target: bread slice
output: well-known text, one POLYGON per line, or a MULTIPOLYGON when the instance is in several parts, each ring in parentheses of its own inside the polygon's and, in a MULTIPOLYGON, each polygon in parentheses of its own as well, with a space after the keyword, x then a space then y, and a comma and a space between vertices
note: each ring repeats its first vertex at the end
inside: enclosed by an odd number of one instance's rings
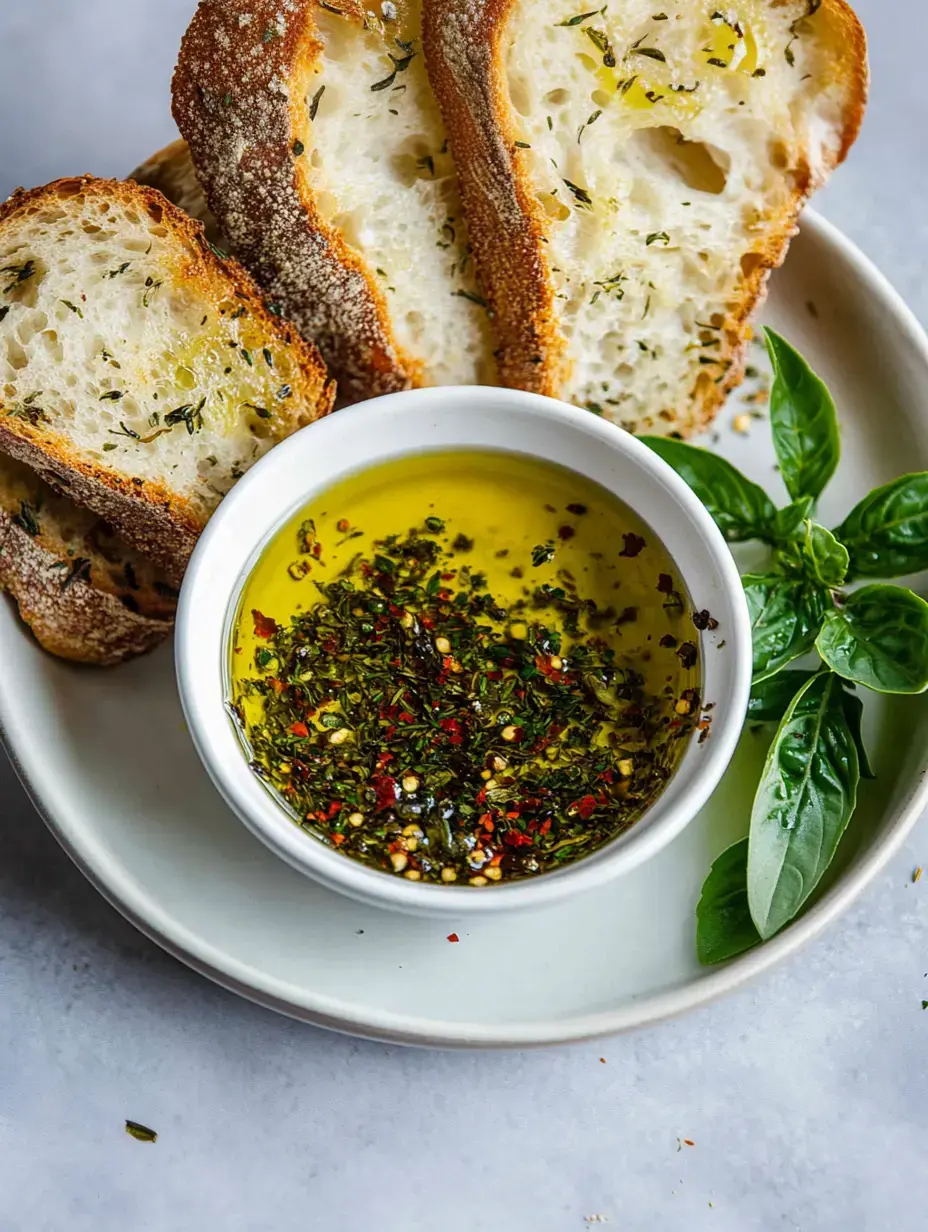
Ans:
POLYGON ((387 0, 371 12, 355 0, 202 0, 182 45, 174 86, 174 118, 189 143, 199 179, 233 251, 306 336, 315 340, 339 385, 340 401, 348 402, 415 385, 495 381, 492 340, 485 304, 477 283, 453 163, 422 55, 420 0, 387 0))
POLYGON ((0 448, 28 464, 76 501, 110 523, 128 544, 157 562, 171 582, 179 582, 199 532, 230 486, 275 443, 330 409, 334 392, 317 352, 265 306, 258 288, 238 265, 211 252, 201 227, 153 190, 134 184, 81 177, 16 194, 0 208, 0 448))
POLYGON ((159 191, 172 203, 193 219, 203 224, 208 241, 226 252, 229 246, 214 215, 210 211, 201 185, 197 177, 188 145, 183 139, 179 138, 152 156, 126 178, 159 191))
POLYGON ((171 633, 178 594, 148 560, 132 550, 101 520, 54 491, 28 467, 0 453, 0 590, 8 590, 40 644, 58 657, 107 667, 153 649, 171 633))
POLYGON ((867 95, 867 70, 864 32, 844 0, 625 0, 593 10, 569 0, 429 0, 424 35, 429 71, 450 134, 483 286, 493 311, 502 383, 561 397, 606 415, 629 429, 687 434, 705 424, 740 378, 750 319, 772 268, 782 261, 804 202, 844 157, 857 134, 867 95))

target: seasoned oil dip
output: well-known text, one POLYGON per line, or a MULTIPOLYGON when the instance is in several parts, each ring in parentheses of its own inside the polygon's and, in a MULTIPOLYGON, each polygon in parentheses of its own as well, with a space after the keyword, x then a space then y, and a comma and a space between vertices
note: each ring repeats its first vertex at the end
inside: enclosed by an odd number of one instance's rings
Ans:
POLYGON ((566 469, 518 455, 489 452, 450 452, 405 458, 359 474, 316 497, 276 535, 244 585, 231 650, 232 703, 252 767, 308 833, 353 859, 409 880, 480 887, 550 871, 588 855, 632 825, 667 783, 700 716, 697 638, 691 606, 667 552, 640 518, 607 491, 566 469))

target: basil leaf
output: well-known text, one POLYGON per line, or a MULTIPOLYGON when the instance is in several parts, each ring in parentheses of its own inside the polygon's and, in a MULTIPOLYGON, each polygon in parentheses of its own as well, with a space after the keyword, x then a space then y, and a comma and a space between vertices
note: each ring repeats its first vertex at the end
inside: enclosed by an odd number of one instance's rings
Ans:
POLYGON ((793 660, 810 651, 814 646, 828 603, 826 594, 803 579, 774 574, 764 575, 746 575, 742 580, 748 604, 752 627, 753 651, 753 679, 756 684, 773 675, 793 660))
POLYGON ((850 552, 850 578, 891 578, 928 569, 928 473, 922 472, 904 476, 870 493, 848 516, 835 533, 850 552))
POLYGON ((857 749, 847 721, 842 686, 832 673, 820 673, 797 695, 782 722, 769 753, 753 806, 749 842, 747 885, 751 916, 762 939, 769 939, 796 915, 825 874, 854 810, 860 774, 857 749))
POLYGON ((815 502, 811 496, 803 497, 784 508, 777 511, 774 522, 774 536, 778 542, 790 542, 801 532, 812 511, 815 502))
POLYGON ((849 564, 849 554, 847 550, 829 530, 811 521, 807 521, 801 551, 802 562, 810 578, 830 589, 836 588, 842 585, 846 577, 849 564))
POLYGON ((701 965, 711 965, 735 957, 758 944, 760 939, 749 910, 747 892, 748 839, 743 839, 727 849, 715 862, 703 886, 697 909, 697 955, 701 965))
POLYGON ((857 749, 860 768, 861 777, 870 780, 875 779, 863 741, 862 729, 863 707, 862 700, 855 694, 845 690, 843 695, 846 719, 857 749))
POLYGON ((928 603, 905 588, 876 584, 864 588, 849 596, 841 609, 828 613, 815 645, 823 660, 840 676, 878 692, 897 694, 917 694, 928 690, 928 603))
POLYGON ((800 688, 804 687, 818 672, 812 671, 793 670, 780 671, 775 675, 753 685, 747 713, 747 721, 760 723, 771 722, 780 722, 800 688))
POLYGON ((666 438, 645 436, 638 438, 673 468, 695 493, 713 518, 728 541, 733 542, 769 538, 776 513, 775 507, 762 488, 748 479, 726 460, 708 450, 666 438))
POLYGON ((835 404, 827 388, 799 353, 784 339, 768 328, 765 333, 774 376, 770 394, 770 416, 775 448, 786 488, 794 501, 804 496, 819 497, 836 470, 840 456, 840 444, 835 404))

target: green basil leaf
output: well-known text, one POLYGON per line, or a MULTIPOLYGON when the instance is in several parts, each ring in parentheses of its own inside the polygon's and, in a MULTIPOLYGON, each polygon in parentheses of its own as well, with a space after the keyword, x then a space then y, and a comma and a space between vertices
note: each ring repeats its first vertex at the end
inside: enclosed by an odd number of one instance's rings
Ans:
POLYGON ((857 749, 860 768, 861 777, 870 780, 875 779, 863 741, 862 729, 863 705, 861 698, 855 694, 846 690, 843 696, 846 719, 857 749))
POLYGON ((810 516, 814 505, 814 498, 806 496, 777 511, 774 523, 774 537, 778 542, 787 543, 795 539, 803 530, 805 523, 810 516))
POLYGON ((727 849, 715 862, 703 886, 697 909, 697 955, 701 965, 710 965, 728 960, 759 944, 760 938, 750 914, 747 893, 748 839, 743 839, 727 849))
POLYGON ((794 348, 771 329, 764 329, 774 376, 770 394, 770 415, 774 444, 783 478, 790 496, 794 501, 804 496, 819 497, 836 470, 840 457, 840 444, 835 404, 826 386, 794 348))
POLYGON ((785 715, 769 753, 753 805, 749 841, 747 886, 751 916, 762 939, 769 939, 796 915, 826 872, 855 807, 860 774, 857 749, 847 721, 841 682, 832 673, 820 673, 802 689, 785 715))
POLYGON ((695 493, 711 515, 728 541, 733 542, 770 537, 772 524, 776 516, 775 506, 762 488, 750 481, 726 460, 707 450, 667 438, 643 436, 638 438, 673 468, 695 493))
POLYGON ((905 588, 875 584, 849 595, 841 610, 832 610, 826 618, 815 645, 823 660, 841 677, 878 692, 897 694, 918 694, 928 689, 928 603, 905 588))
POLYGON ((808 683, 818 672, 812 671, 793 670, 781 671, 752 686, 747 715, 747 721, 756 723, 775 722, 779 723, 787 711, 798 691, 808 683))
POLYGON ((848 516, 835 533, 850 551, 850 578, 891 578, 928 569, 928 473, 922 472, 904 476, 870 493, 848 516))
POLYGON ((829 530, 811 521, 807 521, 801 551, 801 556, 804 567, 811 579, 830 589, 834 589, 842 585, 846 577, 849 564, 849 554, 847 550, 829 530))
POLYGON ((747 575, 742 579, 751 618, 753 644, 754 682, 758 683, 773 675, 793 660, 810 651, 814 646, 828 603, 827 595, 803 579, 774 574, 764 575, 747 575))

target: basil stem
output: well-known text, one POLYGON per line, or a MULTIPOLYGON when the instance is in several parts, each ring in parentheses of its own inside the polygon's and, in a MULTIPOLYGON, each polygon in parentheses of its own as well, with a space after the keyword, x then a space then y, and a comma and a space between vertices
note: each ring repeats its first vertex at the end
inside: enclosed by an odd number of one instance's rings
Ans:
POLYGON ((928 690, 928 603, 905 588, 876 584, 864 588, 847 597, 842 607, 827 614, 815 646, 823 659, 839 676, 880 693, 917 694, 928 690))
POLYGON ((697 955, 700 963, 707 966, 728 960, 756 946, 761 940, 752 919, 748 903, 747 886, 748 839, 742 839, 723 852, 714 863, 704 884, 697 908, 697 955))
POLYGON ((801 578, 793 578, 778 574, 747 575, 742 579, 751 619, 753 646, 753 679, 756 684, 773 675, 795 659, 813 649, 829 599, 823 591, 801 578))
POLYGON ((786 713, 769 753, 752 811, 748 851, 747 892, 752 919, 762 939, 769 939, 795 916, 817 886, 830 863, 855 808, 860 771, 857 748, 849 726, 841 683, 832 673, 820 673, 803 687, 786 713))
POLYGON ((695 493, 730 542, 772 538, 772 527, 776 514, 775 506, 763 490, 740 473, 731 463, 707 450, 667 438, 645 436, 638 438, 673 468, 695 493))
POLYGON ((904 476, 872 492, 859 503, 835 532, 850 554, 849 578, 888 578, 901 576, 928 568, 928 473, 923 472, 904 476))
POLYGON ((835 404, 826 386, 794 348, 771 329, 764 329, 774 376, 770 397, 770 415, 774 444, 783 478, 791 498, 795 501, 804 496, 819 497, 836 470, 840 456, 840 444, 835 404))

